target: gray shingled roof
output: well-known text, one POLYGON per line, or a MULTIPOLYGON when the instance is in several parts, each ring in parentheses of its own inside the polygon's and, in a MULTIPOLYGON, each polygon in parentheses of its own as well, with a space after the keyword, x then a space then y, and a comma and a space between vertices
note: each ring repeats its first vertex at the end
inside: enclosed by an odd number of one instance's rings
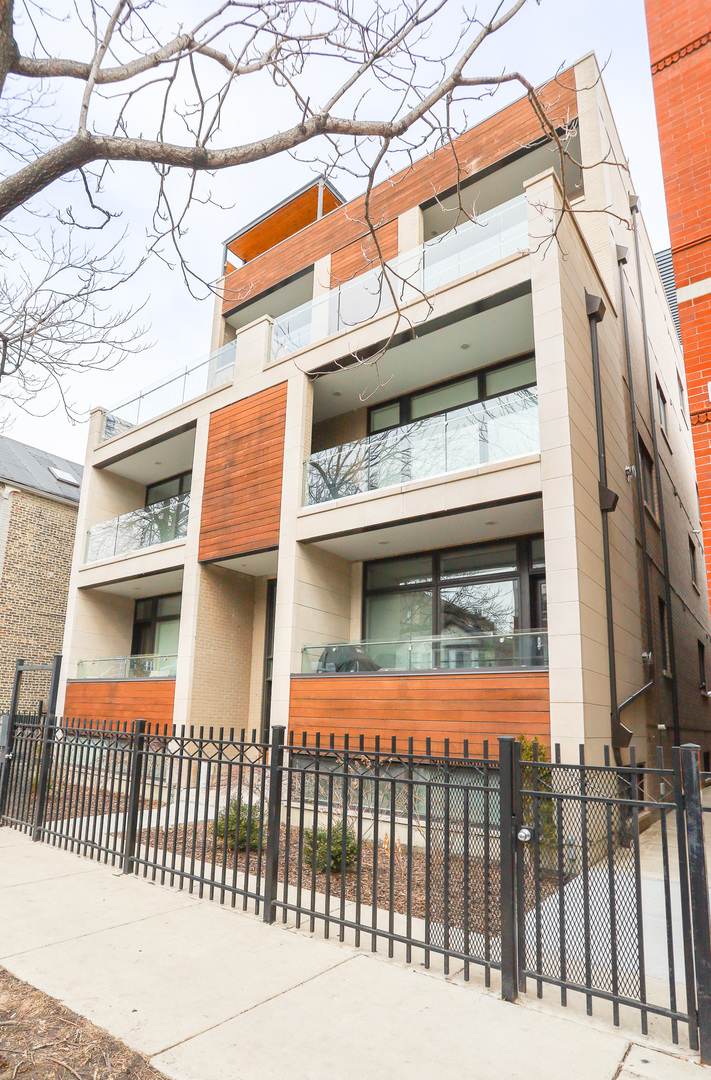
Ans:
POLYGON ((0 482, 10 483, 78 503, 80 488, 56 479, 49 467, 68 472, 81 484, 83 470, 81 465, 58 456, 0 435, 0 482))

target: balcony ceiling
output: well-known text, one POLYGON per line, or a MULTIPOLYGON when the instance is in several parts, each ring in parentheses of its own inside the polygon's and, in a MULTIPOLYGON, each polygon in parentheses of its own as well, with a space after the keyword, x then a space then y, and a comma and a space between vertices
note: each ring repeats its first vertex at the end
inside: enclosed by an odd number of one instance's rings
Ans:
POLYGON ((191 469, 193 464, 195 437, 195 426, 189 430, 185 431, 127 455, 105 466, 106 471, 145 485, 173 476, 191 469))
POLYGON ((364 532, 356 532, 315 542, 317 546, 352 562, 382 558, 415 552, 490 541, 512 536, 543 532, 542 499, 536 498, 437 517, 431 517, 364 532))
POLYGON ((182 592, 183 576, 183 569, 179 568, 161 573, 149 574, 139 577, 131 577, 115 581, 102 585, 94 587, 89 591, 117 595, 137 599, 182 592))
POLYGON ((534 344, 531 298, 529 294, 452 323, 441 329, 420 336, 387 352, 376 366, 358 365, 318 377, 314 389, 314 423, 399 396, 420 388, 532 350, 534 344))
POLYGON ((313 268, 309 269, 276 288, 259 295, 259 282, 255 283, 253 293, 258 295, 251 302, 248 295, 239 307, 225 320, 236 329, 240 329, 267 314, 274 319, 311 301, 313 297, 313 268))

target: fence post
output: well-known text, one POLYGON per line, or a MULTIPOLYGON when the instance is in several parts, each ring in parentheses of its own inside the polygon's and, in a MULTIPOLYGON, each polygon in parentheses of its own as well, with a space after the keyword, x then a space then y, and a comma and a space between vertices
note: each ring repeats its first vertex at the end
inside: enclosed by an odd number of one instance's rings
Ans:
POLYGON ((515 822, 515 798, 514 750, 516 741, 512 736, 499 737, 500 805, 500 908, 501 930, 501 993, 504 1000, 512 1002, 516 1000, 518 991, 516 933, 515 844, 514 836, 515 822))
POLYGON ((680 747, 681 768, 684 793, 684 815, 688 856, 693 942, 695 963, 700 1059, 702 1064, 711 1064, 711 927, 709 917, 709 902, 706 859, 704 843, 703 809, 701 798, 699 759, 699 745, 685 744, 680 747))
POLYGON ((41 838, 41 833, 44 827, 48 794, 51 781, 51 766, 56 728, 56 717, 47 713, 45 717, 43 731, 35 810, 35 820, 32 835, 33 842, 38 842, 41 838))
POLYGON ((269 786, 266 853, 265 862, 265 881, 263 919, 265 923, 273 923, 277 917, 274 903, 277 894, 280 839, 281 802, 285 726, 277 725, 272 728, 269 770, 269 786))
POLYGON ((142 757, 145 743, 146 719, 136 719, 133 725, 128 799, 126 813, 122 855, 122 867, 124 875, 133 872, 133 861, 135 853, 141 790, 140 781, 141 777, 142 757))
POLYGON ((16 661, 8 720, 5 730, 5 743, 0 764, 0 823, 5 813, 11 767, 14 737, 14 732, 21 680, 25 660, 23 658, 16 661))

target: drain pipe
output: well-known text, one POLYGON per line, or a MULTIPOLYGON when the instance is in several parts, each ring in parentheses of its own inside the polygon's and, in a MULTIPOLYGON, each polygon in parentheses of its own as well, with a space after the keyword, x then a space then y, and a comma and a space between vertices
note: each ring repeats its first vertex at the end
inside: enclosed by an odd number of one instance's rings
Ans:
POLYGON ((627 374, 631 419, 637 503, 642 553, 643 587, 644 595, 647 651, 643 653, 643 661, 649 665, 649 680, 619 705, 618 715, 654 684, 653 628, 646 530, 646 523, 641 476, 641 459, 637 421, 635 391, 629 333, 629 320, 627 306, 625 277, 623 267, 628 263, 628 249, 618 245, 617 249, 625 357, 627 374))
POLYGON ((599 472, 598 494, 601 513, 608 649, 608 657, 611 711, 611 740, 617 764, 622 764, 620 749, 628 746, 633 733, 620 722, 617 701, 616 653, 615 647, 608 515, 615 510, 619 496, 608 487, 604 427, 603 405, 599 355, 598 326, 605 314, 605 306, 601 297, 586 292, 586 312, 589 319, 599 472))
POLYGON ((662 552, 666 615, 668 635, 668 660, 671 677, 672 705, 673 745, 680 746, 679 704, 676 677, 675 649, 668 549, 660 461, 658 444, 656 414, 649 349, 646 313, 643 284, 637 216, 639 212, 640 202, 637 196, 631 195, 629 200, 634 238, 644 354, 649 402, 659 514, 660 533, 662 552))

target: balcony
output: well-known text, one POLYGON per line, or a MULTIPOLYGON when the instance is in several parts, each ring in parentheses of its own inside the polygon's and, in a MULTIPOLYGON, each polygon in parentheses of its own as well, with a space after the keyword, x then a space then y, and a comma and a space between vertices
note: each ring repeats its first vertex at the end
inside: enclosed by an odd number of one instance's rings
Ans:
POLYGON ((114 437, 163 413, 174 409, 192 399, 232 382, 234 376, 235 342, 230 342, 210 355, 179 369, 164 379, 148 387, 135 396, 106 412, 102 434, 102 442, 114 437))
POLYGON ((361 672, 498 671, 539 670, 548 668, 548 647, 547 634, 543 629, 502 634, 491 633, 472 636, 455 636, 421 637, 401 640, 319 644, 305 646, 302 650, 302 674, 339 674, 361 672))
MULTIPOLYGON (((523 195, 480 216, 474 221, 466 221, 449 231, 400 256, 387 265, 389 283, 395 291, 399 302, 406 303, 528 247, 527 204, 523 195)), ((345 328, 361 324, 394 307, 394 300, 381 268, 376 268, 290 311, 274 320, 270 359, 272 363, 345 328)))
POLYGON ((92 562, 110 558, 183 538, 187 535, 190 495, 186 493, 163 500, 95 525, 88 532, 85 562, 92 562))
POLYGON ((372 434, 364 439, 323 450, 312 455, 305 464, 305 486, 304 505, 312 505, 418 480, 538 452, 540 448, 537 391, 533 387, 455 409, 399 427, 372 434))
POLYGON ((77 680, 116 680, 156 678, 175 679, 177 667, 177 654, 148 654, 119 657, 87 659, 78 662, 77 680))

